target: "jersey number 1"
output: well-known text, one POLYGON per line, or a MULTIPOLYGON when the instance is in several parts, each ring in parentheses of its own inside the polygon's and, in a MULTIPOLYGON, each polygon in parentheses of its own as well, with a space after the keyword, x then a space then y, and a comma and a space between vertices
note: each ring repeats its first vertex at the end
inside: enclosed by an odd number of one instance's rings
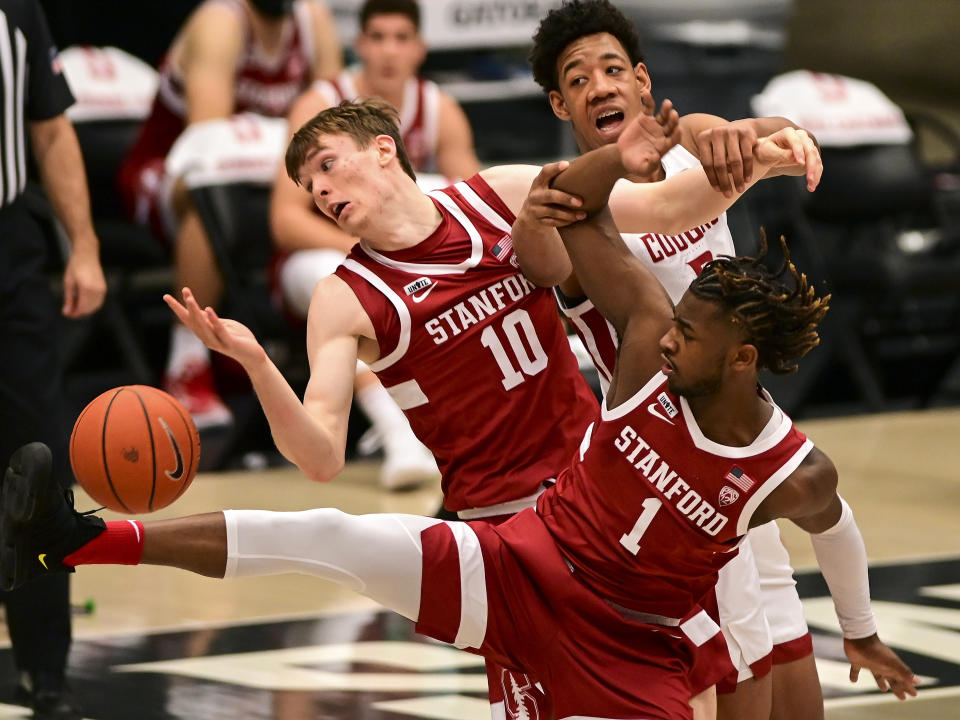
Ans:
POLYGON ((662 505, 661 499, 651 497, 644 500, 642 504, 644 510, 636 522, 629 534, 624 534, 620 539, 620 544, 624 546, 631 554, 637 555, 640 549, 640 540, 650 525, 662 505))
POLYGON ((517 365, 513 363, 493 325, 488 325, 481 334, 481 344, 490 350, 502 374, 502 383, 505 390, 510 390, 523 382, 526 376, 533 376, 545 369, 548 363, 548 358, 536 334, 536 330, 528 313, 522 309, 518 309, 505 316, 501 324, 502 331, 507 340, 517 365), (521 331, 526 341, 525 345, 521 336, 521 331))

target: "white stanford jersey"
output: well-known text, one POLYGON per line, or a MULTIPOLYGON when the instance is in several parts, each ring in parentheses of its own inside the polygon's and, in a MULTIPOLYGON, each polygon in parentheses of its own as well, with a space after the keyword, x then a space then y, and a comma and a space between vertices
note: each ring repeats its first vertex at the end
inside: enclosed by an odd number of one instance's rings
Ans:
MULTIPOLYGON (((437 172, 436 160, 438 137, 440 91, 436 83, 422 78, 407 79, 399 115, 400 135, 412 166, 416 172, 437 172)), ((317 80, 311 88, 320 93, 332 107, 344 100, 354 100, 360 97, 351 71, 344 71, 333 81, 317 80)))
MULTIPOLYGON (((655 233, 621 234, 624 241, 633 254, 645 263, 665 288, 673 302, 677 303, 705 264, 718 256, 736 254, 725 213, 711 221, 675 236, 668 236, 655 233)), ((561 299, 561 306, 590 354, 597 369, 604 395, 610 382, 617 352, 618 340, 613 326, 597 311, 589 300, 577 298, 571 302, 561 299)), ((699 160, 679 144, 662 157, 662 164, 667 178, 688 169, 700 167, 699 160)), ((631 182, 622 178, 621 183, 631 182)))
POLYGON ((537 510, 579 579, 596 593, 632 610, 682 619, 716 583, 718 570, 732 559, 758 505, 794 471, 814 446, 774 404, 770 421, 753 443, 744 447, 726 447, 704 437, 685 399, 670 392, 665 374, 657 373, 634 397, 612 410, 602 407, 600 418, 587 430, 579 453, 554 486, 540 497, 537 510))
POLYGON ((372 321, 380 349, 380 360, 369 365, 407 416, 416 435, 433 452, 442 473, 445 504, 451 510, 481 508, 527 498, 530 506, 543 481, 554 477, 569 461, 597 410, 597 402, 583 378, 568 343, 552 293, 527 281, 516 265, 510 232, 514 216, 480 176, 430 193, 443 218, 437 230, 414 247, 394 252, 378 252, 361 242, 335 272, 352 289, 372 321))

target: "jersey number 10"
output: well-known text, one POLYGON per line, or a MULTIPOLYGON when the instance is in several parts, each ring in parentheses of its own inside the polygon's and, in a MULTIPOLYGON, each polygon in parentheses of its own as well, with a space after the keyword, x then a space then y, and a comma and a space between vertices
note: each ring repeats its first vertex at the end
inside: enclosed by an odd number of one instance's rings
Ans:
POLYGON ((505 316, 501 324, 501 329, 512 352, 508 353, 494 325, 488 325, 481 334, 481 344, 490 350, 502 374, 502 384, 505 390, 510 390, 524 382, 526 376, 535 376, 547 367, 548 358, 538 338, 532 321, 526 310, 518 309, 505 316), (521 331, 526 341, 526 344, 521 337, 521 331))

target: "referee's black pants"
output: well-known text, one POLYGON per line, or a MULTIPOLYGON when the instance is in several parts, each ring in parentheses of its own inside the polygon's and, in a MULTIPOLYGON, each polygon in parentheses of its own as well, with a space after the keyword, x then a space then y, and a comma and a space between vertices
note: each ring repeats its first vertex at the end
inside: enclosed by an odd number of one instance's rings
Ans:
MULTIPOLYGON (((0 473, 5 469, 12 453, 23 444, 39 440, 47 443, 53 450, 58 478, 67 479, 66 437, 61 425, 61 368, 58 343, 59 309, 45 271, 47 245, 40 227, 23 206, 20 200, 0 210, 0 473)), ((0 592, 0 600, 6 607, 6 617, 17 669, 30 673, 36 688, 57 689, 63 678, 71 636, 68 574, 50 574, 11 592, 0 592)))

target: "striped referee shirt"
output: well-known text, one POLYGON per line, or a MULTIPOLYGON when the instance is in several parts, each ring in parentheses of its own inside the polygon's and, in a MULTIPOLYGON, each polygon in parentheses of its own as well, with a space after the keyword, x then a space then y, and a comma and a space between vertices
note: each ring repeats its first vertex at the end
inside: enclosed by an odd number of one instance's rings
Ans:
POLYGON ((38 0, 0 0, 0 209, 13 203, 23 191, 27 177, 27 150, 29 122, 47 120, 63 113, 74 101, 62 72, 55 47, 38 0))

